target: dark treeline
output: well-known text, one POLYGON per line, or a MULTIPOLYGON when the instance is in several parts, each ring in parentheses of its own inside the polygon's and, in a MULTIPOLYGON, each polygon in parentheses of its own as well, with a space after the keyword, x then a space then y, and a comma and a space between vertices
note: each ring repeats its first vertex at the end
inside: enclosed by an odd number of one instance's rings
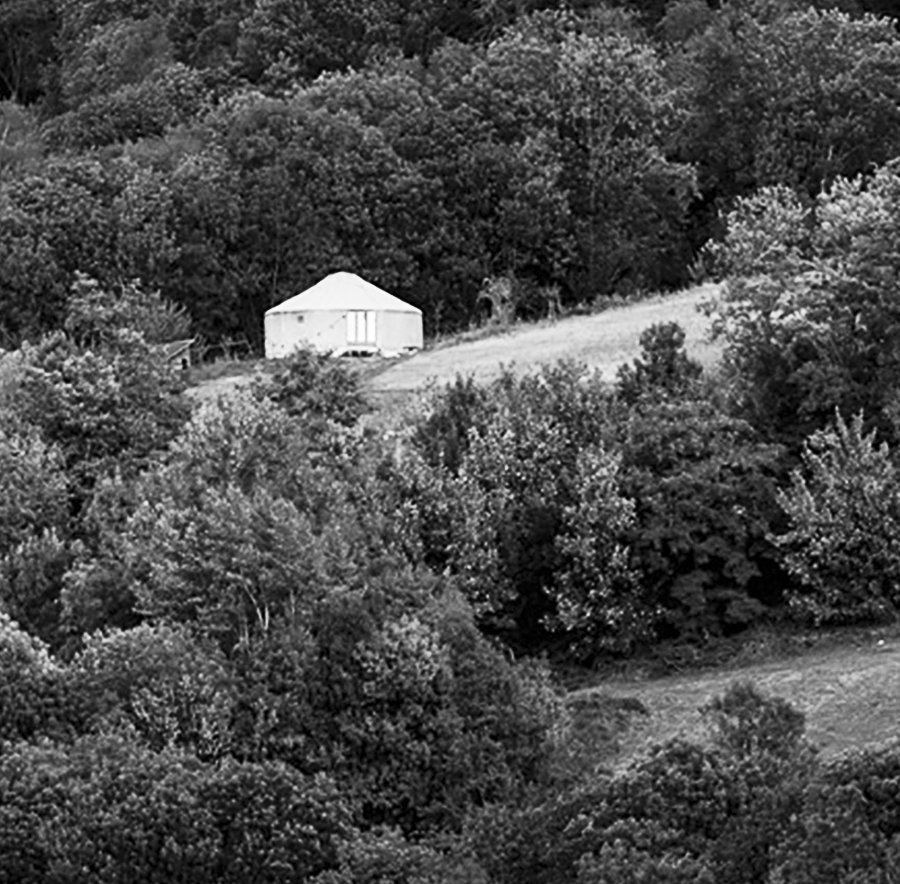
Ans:
POLYGON ((465 327, 474 319, 476 298, 485 277, 511 276, 520 316, 539 316, 559 297, 563 305, 686 284, 698 270, 697 251, 710 236, 721 236, 721 212, 762 185, 786 184, 812 196, 837 176, 861 173, 900 152, 900 44, 892 21, 870 17, 879 10, 866 3, 729 2, 712 8, 700 0, 626 5, 497 3, 468 4, 171 2, 127 3, 15 0, 0 7, 0 85, 7 99, 0 107, 0 332, 8 347, 60 326, 76 271, 109 285, 136 280, 189 310, 197 330, 212 339, 242 334, 259 346, 262 312, 338 268, 356 271, 423 309, 428 334, 465 327))

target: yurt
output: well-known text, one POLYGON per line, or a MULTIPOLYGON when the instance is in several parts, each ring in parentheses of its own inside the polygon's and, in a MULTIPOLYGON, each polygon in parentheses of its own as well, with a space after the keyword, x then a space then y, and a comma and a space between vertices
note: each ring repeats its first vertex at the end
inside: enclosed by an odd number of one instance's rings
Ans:
POLYGON ((265 344, 266 358, 282 358, 303 347, 310 347, 318 351, 341 355, 348 353, 379 353, 385 355, 396 355, 422 347, 423 339, 421 311, 352 273, 338 272, 328 276, 309 289, 268 310, 265 315, 265 344))

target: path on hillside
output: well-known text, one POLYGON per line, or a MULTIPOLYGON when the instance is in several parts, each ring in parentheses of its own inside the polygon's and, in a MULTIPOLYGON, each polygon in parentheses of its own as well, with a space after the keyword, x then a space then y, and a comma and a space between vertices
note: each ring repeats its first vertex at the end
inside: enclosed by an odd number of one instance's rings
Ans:
POLYGON ((721 349, 708 342, 709 320, 698 309, 699 304, 714 297, 718 290, 717 286, 709 284, 673 295, 656 297, 652 299, 590 315, 569 317, 553 323, 546 322, 473 341, 427 349, 386 369, 370 380, 369 387, 375 394, 418 390, 430 381, 440 384, 451 382, 457 374, 470 375, 482 381, 497 377, 502 364, 522 372, 534 370, 541 364, 567 358, 586 363, 589 367, 599 370, 605 379, 614 380, 618 366, 633 360, 640 353, 639 340, 641 332, 654 323, 677 321, 686 332, 686 347, 689 354, 705 364, 715 361, 721 349))
POLYGON ((703 725, 698 709, 712 698, 723 693, 733 681, 749 680, 765 693, 785 698, 806 714, 807 736, 828 756, 849 748, 878 745, 900 736, 900 636, 861 640, 855 645, 811 651, 799 657, 707 673, 669 677, 645 681, 634 679, 614 679, 578 692, 589 694, 595 692, 619 698, 638 698, 650 712, 649 720, 641 722, 629 743, 635 748, 678 734, 696 738, 703 736, 703 725))

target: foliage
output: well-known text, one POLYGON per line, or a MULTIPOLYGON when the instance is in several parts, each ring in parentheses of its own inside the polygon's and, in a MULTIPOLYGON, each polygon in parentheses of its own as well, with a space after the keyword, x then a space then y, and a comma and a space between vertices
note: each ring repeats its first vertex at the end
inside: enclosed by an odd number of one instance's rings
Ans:
POLYGON ((167 301, 157 292, 144 290, 135 281, 112 288, 103 287, 95 280, 77 272, 64 323, 65 332, 81 347, 102 349, 115 346, 120 332, 129 330, 142 336, 148 345, 161 344, 188 337, 190 332, 190 320, 184 308, 167 301))
POLYGON ((302 766, 320 763, 333 772, 357 801, 366 822, 399 825, 408 832, 458 825, 468 807, 516 794, 525 784, 543 777, 559 705, 545 682, 508 663, 477 633, 464 606, 437 603, 426 610, 378 624, 366 599, 336 596, 318 610, 310 636, 303 640, 297 632, 289 644, 282 635, 278 656, 267 659, 285 668, 277 681, 268 676, 257 723, 264 725, 262 750, 296 758, 302 766))
POLYGON ((777 756, 788 756, 796 750, 805 728, 805 715, 783 699, 764 697, 750 682, 734 682, 723 695, 715 698, 701 709, 702 713, 713 721, 716 743, 742 759, 762 752, 771 753, 777 756))
MULTIPOLYGON (((82 278, 76 285, 67 319, 73 335, 57 332, 24 349, 24 370, 18 397, 22 418, 37 428, 46 442, 58 445, 76 486, 88 490, 100 475, 111 472, 114 466, 125 473, 139 470, 154 453, 168 444, 187 415, 187 406, 181 396, 182 383, 176 372, 139 332, 118 324, 134 317, 149 330, 146 319, 125 304, 142 300, 133 286, 123 294, 123 305, 110 313, 110 298, 102 294, 92 282, 82 278)), ((159 300, 151 309, 166 310, 159 300)))
POLYGON ((784 578, 779 569, 777 552, 768 536, 780 516, 775 497, 783 453, 778 447, 764 444, 749 424, 731 417, 708 401, 688 398, 682 401, 649 401, 633 410, 616 428, 616 450, 621 451, 620 488, 623 495, 635 501, 634 524, 622 539, 630 550, 634 567, 656 612, 657 629, 688 637, 721 634, 749 624, 764 614, 764 605, 777 605, 784 578))
POLYGON ((806 791, 803 809, 796 823, 775 850, 772 880, 776 882, 796 881, 805 884, 823 884, 841 881, 889 881, 896 869, 897 854, 896 839, 892 846, 885 837, 867 822, 863 796, 854 785, 825 788, 814 782, 806 791))
POLYGON ((424 407, 424 413, 416 423, 411 440, 415 448, 431 467, 443 466, 452 474, 457 474, 467 448, 470 429, 483 427, 491 412, 489 391, 482 385, 478 384, 472 376, 464 377, 458 374, 454 381, 441 390, 432 391, 424 407))
POLYGON ((727 221, 735 235, 724 243, 726 264, 745 276, 731 278, 716 311, 737 404, 760 428, 793 443, 826 425, 837 407, 845 418, 861 410, 891 439, 891 422, 896 385, 897 316, 890 282, 896 266, 898 171, 891 163, 870 176, 838 181, 819 197, 811 213, 783 191, 766 191, 751 202, 741 203, 727 221), (801 227, 794 223, 803 215, 801 227))
POLYGON ((264 395, 283 408, 291 415, 307 422, 329 420, 345 426, 352 426, 365 410, 366 406, 358 375, 326 354, 319 354, 310 350, 299 350, 281 362, 278 369, 261 389, 264 395))
POLYGON ((643 397, 683 397, 689 392, 702 373, 702 366, 687 356, 684 350, 685 333, 676 322, 653 325, 643 331, 640 336, 641 356, 635 359, 632 365, 622 365, 617 372, 617 394, 626 404, 633 405, 643 397))
POLYGON ((349 833, 346 807, 326 778, 308 778, 281 766, 228 763, 213 768, 169 750, 157 754, 117 737, 81 738, 69 747, 16 745, 0 758, 0 811, 5 822, 0 833, 0 882, 114 882, 130 877, 143 881, 190 880, 198 882, 302 880, 336 864, 336 844, 349 833))
POLYGON ((779 501, 791 520, 790 530, 775 540, 784 553, 786 566, 801 585, 789 595, 789 603, 799 615, 811 618, 815 623, 856 621, 894 617, 900 600, 896 594, 898 568, 897 527, 899 499, 897 471, 886 444, 876 445, 874 432, 865 433, 861 413, 848 424, 837 413, 834 426, 811 437, 803 451, 803 470, 794 472, 791 485, 779 495, 779 501))
POLYGON ((900 43, 891 21, 870 16, 852 16, 837 9, 790 8, 791 4, 728 3, 674 53, 673 69, 682 86, 685 103, 690 109, 679 138, 682 158, 697 163, 702 191, 724 201, 766 186, 783 185, 812 196, 839 177, 862 173, 869 163, 884 163, 897 153, 900 121, 896 111, 897 70, 900 63, 900 43))
POLYGON ((65 671, 50 655, 47 645, 27 633, 4 613, 0 613, 0 746, 37 737, 68 738, 86 729, 88 717, 93 710, 89 699, 71 690, 65 671))
POLYGON ((62 644, 64 636, 61 626, 60 588, 65 574, 73 559, 72 547, 53 527, 26 538, 0 558, 0 605, 32 633, 48 642, 56 649, 62 644))
POLYGON ((85 637, 82 649, 70 664, 69 671, 75 689, 96 698, 97 713, 91 727, 101 730, 124 730, 135 735, 141 743, 156 751, 172 748, 190 749, 197 757, 207 760, 223 757, 229 749, 233 694, 228 674, 221 660, 212 652, 199 646, 183 628, 141 626, 129 631, 111 630, 85 637))
POLYGON ((634 523, 634 502, 620 494, 620 459, 601 450, 588 450, 578 457, 573 484, 574 504, 563 507, 560 530, 555 542, 561 556, 550 595, 555 602, 556 614, 550 623, 575 636, 586 633, 589 646, 598 635, 604 635, 604 644, 622 647, 651 637, 655 611, 641 597, 638 576, 630 565, 628 547, 622 540, 634 523))
POLYGON ((648 634, 642 599, 621 541, 631 523, 632 505, 619 490, 618 457, 604 445, 611 399, 597 378, 589 376, 583 366, 562 362, 533 376, 518 377, 509 371, 481 392, 461 380, 434 401, 431 412, 413 433, 412 440, 436 464, 405 464, 400 479, 408 488, 407 497, 417 513, 417 524, 425 562, 459 576, 466 594, 486 624, 501 631, 515 644, 545 640, 547 628, 565 633, 589 656, 605 645, 628 647, 648 634), (447 451, 459 462, 454 473, 441 461, 447 451))
POLYGON ((763 697, 749 686, 734 685, 711 705, 738 713, 751 712, 756 739, 740 742, 726 738, 713 747, 677 740, 654 746, 612 771, 591 772, 574 788, 539 795, 523 806, 493 806, 472 816, 466 839, 492 879, 501 884, 544 884, 583 881, 612 881, 624 884, 648 880, 749 884, 766 879, 775 866, 774 853, 789 838, 804 807, 806 793, 820 773, 815 756, 798 737, 796 711, 781 701, 763 697))
POLYGON ((252 757, 279 757, 306 770, 330 770, 355 801, 365 823, 400 826, 408 833, 457 826, 470 806, 516 794, 527 784, 545 777, 559 705, 544 677, 508 663, 477 633, 465 606, 445 599, 386 619, 375 594, 334 593, 318 606, 309 628, 297 626, 275 630, 238 660, 240 676, 238 746, 252 757))
POLYGON ((22 541, 47 529, 64 527, 67 514, 67 484, 58 449, 45 443, 31 427, 17 426, 11 418, 0 432, 0 556, 22 541))
POLYGON ((408 841, 398 829, 378 827, 357 837, 341 848, 339 870, 325 872, 315 879, 315 884, 399 884, 410 881, 432 884, 486 884, 487 878, 475 859, 466 855, 459 843, 452 841, 449 848, 441 849, 428 843, 408 841))
POLYGON ((226 650, 250 641, 251 635, 267 632, 275 621, 285 618, 291 621, 304 620, 327 586, 323 553, 308 518, 288 501, 261 490, 249 495, 235 489, 205 491, 189 508, 180 508, 170 498, 143 504, 136 512, 129 525, 137 584, 134 590, 142 613, 172 623, 195 623, 205 635, 214 636, 226 650))
POLYGON ((590 657, 602 649, 625 651, 664 634, 696 638, 735 631, 764 615, 767 606, 778 604, 785 579, 769 535, 781 516, 774 495, 782 470, 782 450, 764 443, 751 426, 703 399, 692 368, 670 339, 661 345, 666 354, 638 364, 622 383, 644 387, 632 404, 610 393, 595 379, 577 382, 575 366, 548 368, 536 376, 516 379, 512 373, 485 388, 460 380, 433 398, 410 440, 427 462, 407 458, 398 477, 412 512, 424 563, 457 576, 480 616, 515 645, 530 647, 543 639, 537 626, 565 635, 566 653, 590 657))

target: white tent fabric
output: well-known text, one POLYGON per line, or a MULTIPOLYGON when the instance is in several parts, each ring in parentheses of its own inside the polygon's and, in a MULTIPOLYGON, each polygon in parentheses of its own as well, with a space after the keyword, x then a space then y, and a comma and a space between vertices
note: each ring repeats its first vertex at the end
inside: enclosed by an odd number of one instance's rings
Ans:
POLYGON ((309 289, 268 310, 265 315, 266 358, 281 358, 302 347, 311 347, 319 351, 339 355, 349 352, 378 353, 393 355, 421 348, 423 343, 421 311, 352 273, 342 272, 330 275, 309 289))

